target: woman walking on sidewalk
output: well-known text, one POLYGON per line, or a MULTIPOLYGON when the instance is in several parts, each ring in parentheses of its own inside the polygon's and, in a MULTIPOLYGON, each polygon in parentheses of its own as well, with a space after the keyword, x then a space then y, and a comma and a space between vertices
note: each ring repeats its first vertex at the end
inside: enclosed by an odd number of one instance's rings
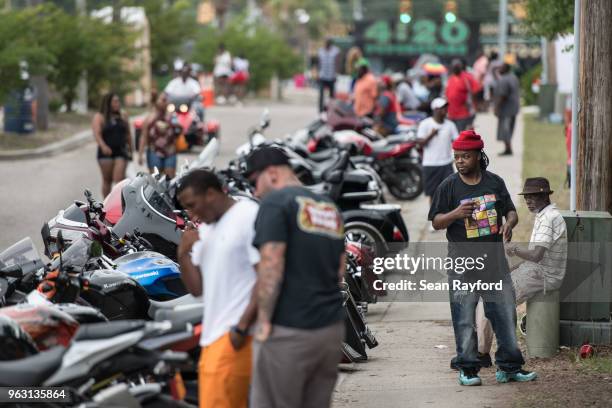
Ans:
POLYGON ((146 148, 147 165, 151 174, 156 167, 161 172, 165 173, 169 179, 175 177, 177 161, 175 141, 176 143, 176 135, 174 126, 172 122, 171 116, 167 111, 168 101, 168 97, 166 93, 162 92, 157 97, 155 104, 155 112, 150 114, 145 120, 142 127, 143 131, 139 148, 139 164, 142 165, 144 161, 144 153, 146 148))
POLYGON ((113 183, 117 183, 125 178, 127 163, 131 159, 133 148, 130 129, 129 120, 126 114, 121 111, 121 103, 118 95, 112 92, 104 95, 99 111, 94 116, 92 123, 92 128, 95 139, 98 145, 97 154, 97 158, 100 168, 102 176, 102 194, 104 198, 109 194, 113 183))

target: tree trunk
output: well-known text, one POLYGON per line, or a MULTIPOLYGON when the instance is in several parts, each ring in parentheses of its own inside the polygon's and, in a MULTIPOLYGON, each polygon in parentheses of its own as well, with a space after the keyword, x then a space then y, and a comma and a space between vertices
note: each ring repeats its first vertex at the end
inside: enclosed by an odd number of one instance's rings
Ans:
POLYGON ((581 5, 579 99, 578 125, 577 180, 577 210, 606 211, 612 213, 612 40, 612 2, 608 0, 582 0, 581 5))
POLYGON ((33 76, 31 80, 32 85, 35 87, 36 93, 37 108, 35 120, 36 125, 36 129, 40 131, 44 131, 48 129, 49 103, 49 98, 48 83, 46 77, 42 76, 33 76))

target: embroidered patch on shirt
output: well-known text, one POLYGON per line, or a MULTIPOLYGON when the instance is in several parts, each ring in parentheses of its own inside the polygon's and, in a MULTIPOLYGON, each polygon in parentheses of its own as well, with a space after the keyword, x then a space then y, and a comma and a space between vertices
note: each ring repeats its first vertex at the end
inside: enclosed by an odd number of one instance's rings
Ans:
POLYGON ((337 238, 343 236, 343 223, 340 215, 336 208, 332 203, 324 202, 320 202, 310 198, 304 197, 296 197, 299 207, 297 214, 297 223, 299 228, 306 232, 310 233, 325 234, 337 238))

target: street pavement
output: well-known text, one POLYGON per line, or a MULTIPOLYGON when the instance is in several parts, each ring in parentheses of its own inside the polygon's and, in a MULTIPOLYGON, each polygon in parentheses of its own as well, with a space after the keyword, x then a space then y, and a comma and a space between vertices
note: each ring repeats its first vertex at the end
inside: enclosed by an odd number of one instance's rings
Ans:
MULTIPOLYGON (((503 406, 517 390, 517 385, 497 385, 494 381, 494 368, 482 371, 484 386, 467 388, 458 385, 456 372, 449 370, 448 363, 454 352, 454 341, 448 303, 410 303, 396 301, 371 305, 367 319, 381 345, 370 351, 369 362, 344 367, 333 397, 334 408, 399 407, 449 407, 458 405, 480 407, 503 406)), ((49 158, 0 162, 0 251, 25 236, 30 236, 40 245, 40 229, 44 221, 51 218, 75 199, 83 199, 83 190, 88 187, 98 199, 101 186, 99 172, 95 158, 95 145, 93 141, 82 148, 49 158)), ((247 141, 247 130, 258 122, 264 108, 270 108, 271 126, 266 133, 269 138, 281 137, 308 124, 316 115, 314 94, 281 103, 266 103, 252 102, 243 107, 215 107, 207 110, 207 117, 221 121, 221 151, 215 165, 222 166, 234 157, 235 148, 247 141)), ((477 129, 485 138, 485 148, 491 159, 490 169, 503 177, 516 203, 521 185, 520 173, 522 152, 522 120, 518 121, 515 137, 515 156, 498 158, 497 153, 502 147, 495 140, 495 118, 491 115, 481 115, 476 122, 477 129)), ((445 241, 444 233, 429 233, 426 219, 429 206, 426 198, 422 196, 412 202, 402 202, 402 212, 413 242, 445 241)), ((181 155, 188 159, 194 155, 181 155)))
MULTIPOLYGON (((0 161, 0 251, 26 236, 30 236, 36 244, 42 246, 40 230, 44 222, 55 216, 59 210, 65 208, 75 200, 84 200, 83 190, 89 188, 96 198, 101 200, 101 178, 96 158, 96 146, 92 138, 92 142, 78 149, 51 157, 26 160, 0 161)), ((274 103, 252 101, 241 107, 213 107, 206 111, 207 118, 220 120, 221 126, 221 147, 215 165, 222 166, 235 156, 235 149, 242 144, 247 142, 247 132, 249 128, 259 123, 261 114, 266 107, 270 110, 271 124, 265 133, 270 138, 283 137, 287 134, 305 126, 316 117, 317 112, 314 102, 308 105, 290 102, 274 103)), ((180 154, 179 166, 184 158, 193 159, 194 154, 180 154)))

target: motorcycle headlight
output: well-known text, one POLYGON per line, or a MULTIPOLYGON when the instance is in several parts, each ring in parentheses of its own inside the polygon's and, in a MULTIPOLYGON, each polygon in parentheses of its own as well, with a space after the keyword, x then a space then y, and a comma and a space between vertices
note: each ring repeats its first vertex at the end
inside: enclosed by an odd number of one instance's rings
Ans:
POLYGON ((184 113, 188 112, 189 109, 187 105, 185 104, 181 104, 179 108, 180 112, 184 113))
POLYGON ((174 104, 168 104, 167 109, 167 111, 172 113, 173 112, 177 109, 176 108, 174 104))
POLYGON ((368 182, 368 190, 375 191, 379 191, 379 186, 377 182, 378 181, 372 180, 368 182))

